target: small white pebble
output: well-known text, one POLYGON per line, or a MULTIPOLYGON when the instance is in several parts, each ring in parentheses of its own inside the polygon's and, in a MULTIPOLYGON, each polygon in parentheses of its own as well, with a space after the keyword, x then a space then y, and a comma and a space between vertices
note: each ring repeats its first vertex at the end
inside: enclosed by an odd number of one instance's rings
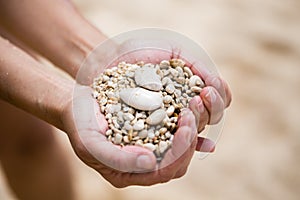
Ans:
POLYGON ((168 86, 167 84, 166 90, 165 88, 166 92, 168 92, 169 94, 173 94, 175 90, 175 88, 173 84, 169 84, 168 86))
POLYGON ((144 129, 144 120, 138 120, 133 126, 133 130, 139 131, 143 129, 144 129))
POLYGON ((120 144, 122 141, 122 135, 118 133, 117 133, 114 138, 114 143, 116 144, 120 144))

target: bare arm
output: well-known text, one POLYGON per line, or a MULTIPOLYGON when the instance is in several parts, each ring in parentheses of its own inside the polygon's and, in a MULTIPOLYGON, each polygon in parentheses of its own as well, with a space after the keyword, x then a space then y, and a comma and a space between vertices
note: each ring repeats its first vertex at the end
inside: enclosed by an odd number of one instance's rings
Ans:
POLYGON ((13 35, 35 50, 39 53, 47 58, 56 65, 75 77, 81 63, 87 54, 98 44, 106 38, 101 32, 89 23, 82 17, 68 0, 53 0, 49 1, 39 0, 22 1, 16 0, 4 1, 6 0, 0 0, 0 24, 13 35))
POLYGON ((61 120, 61 113, 64 108, 65 104, 71 100, 73 83, 69 80, 61 78, 51 71, 46 69, 27 54, 0 36, 0 98, 5 100, 24 110, 25 110, 54 125, 59 128, 63 128, 61 120))

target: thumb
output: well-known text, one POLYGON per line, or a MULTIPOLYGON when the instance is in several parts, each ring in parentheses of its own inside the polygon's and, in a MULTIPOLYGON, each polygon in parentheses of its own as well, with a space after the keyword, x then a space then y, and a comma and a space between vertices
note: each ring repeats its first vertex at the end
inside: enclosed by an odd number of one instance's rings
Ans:
POLYGON ((151 171, 155 169, 156 163, 156 158, 152 152, 144 148, 136 146, 128 146, 122 147, 114 144, 108 141, 104 135, 96 131, 92 131, 86 130, 88 131, 81 131, 80 135, 81 137, 81 141, 89 153, 98 161, 103 164, 107 166, 118 171, 127 172, 142 172, 151 171))

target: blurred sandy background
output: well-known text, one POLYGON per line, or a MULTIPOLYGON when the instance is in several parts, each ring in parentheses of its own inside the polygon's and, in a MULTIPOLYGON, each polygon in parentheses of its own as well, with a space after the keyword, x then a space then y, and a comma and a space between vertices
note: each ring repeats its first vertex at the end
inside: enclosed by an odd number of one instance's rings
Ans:
MULTIPOLYGON (((234 99, 232 106, 227 112, 226 121, 222 136, 218 144, 216 153, 203 160, 199 160, 195 156, 186 175, 182 178, 169 183, 150 187, 132 187, 120 190, 114 189, 94 171, 81 163, 75 156, 64 134, 57 134, 61 143, 65 148, 73 167, 77 195, 79 200, 121 200, 186 199, 190 200, 207 199, 286 199, 291 200, 300 198, 300 90, 300 1, 296 0, 253 0, 249 1, 231 0, 212 0, 208 1, 198 0, 154 0, 150 1, 140 0, 119 1, 115 0, 75 0, 80 11, 107 35, 112 36, 131 29, 145 27, 158 27, 169 28, 184 34, 204 46, 219 67, 221 73, 231 86, 234 99)), ((9 190, 0 171, 0 199, 7 200, 15 199, 9 190)))

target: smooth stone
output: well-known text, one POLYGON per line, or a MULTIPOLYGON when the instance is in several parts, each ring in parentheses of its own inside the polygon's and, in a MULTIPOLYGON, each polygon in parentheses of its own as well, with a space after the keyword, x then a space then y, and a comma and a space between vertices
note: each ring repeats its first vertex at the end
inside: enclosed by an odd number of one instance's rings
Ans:
POLYGON ((120 111, 121 111, 121 104, 119 103, 115 105, 108 105, 107 108, 107 112, 110 113, 116 113, 120 111))
POLYGON ((194 75, 190 77, 189 82, 189 86, 191 87, 195 86, 204 87, 204 83, 200 77, 196 75, 194 75))
POLYGON ((148 131, 147 130, 143 130, 139 132, 139 137, 142 139, 146 138, 148 135, 148 131))
POLYGON ((149 139, 153 139, 155 136, 154 131, 153 130, 149 130, 148 133, 148 135, 149 139))
POLYGON ((128 131, 133 129, 133 128, 129 121, 125 121, 123 128, 128 131))
POLYGON ((159 109, 150 114, 148 118, 146 119, 146 123, 150 125, 156 125, 162 122, 163 120, 166 116, 166 111, 163 109, 159 109))
POLYGON ((165 86, 173 82, 172 81, 169 77, 165 77, 162 79, 162 83, 164 87, 165 86))
POLYGON ((165 89, 167 93, 172 94, 174 93, 175 89, 174 85, 172 84, 168 84, 170 85, 167 85, 166 89, 165 89))
POLYGON ((164 141, 160 141, 159 144, 159 151, 162 155, 168 148, 168 143, 164 141))
POLYGON ((186 72, 188 75, 188 77, 192 77, 193 75, 193 73, 189 67, 185 67, 183 68, 184 72, 186 72))
POLYGON ((163 98, 161 93, 159 92, 155 92, 147 90, 143 88, 125 88, 120 91, 120 97, 126 104, 135 108, 136 109, 145 111, 149 111, 158 109, 162 104, 163 102, 163 98))
POLYGON ((156 69, 147 66, 143 66, 143 67, 136 70, 135 73, 135 81, 137 85, 145 88, 151 90, 156 91, 160 91, 162 87, 161 77, 157 74, 156 69))
POLYGON ((114 138, 114 143, 116 144, 120 144, 122 141, 122 135, 118 133, 117 133, 114 138))
POLYGON ((124 113, 123 116, 124 120, 128 121, 132 121, 135 117, 130 113, 124 113))
POLYGON ((163 97, 163 101, 166 105, 167 104, 171 103, 173 99, 170 95, 167 95, 163 97))
POLYGON ((143 129, 144 129, 144 120, 138 120, 133 126, 133 130, 139 131, 143 129))
POLYGON ((175 108, 172 104, 167 110, 166 112, 168 117, 172 116, 175 110, 175 108))

